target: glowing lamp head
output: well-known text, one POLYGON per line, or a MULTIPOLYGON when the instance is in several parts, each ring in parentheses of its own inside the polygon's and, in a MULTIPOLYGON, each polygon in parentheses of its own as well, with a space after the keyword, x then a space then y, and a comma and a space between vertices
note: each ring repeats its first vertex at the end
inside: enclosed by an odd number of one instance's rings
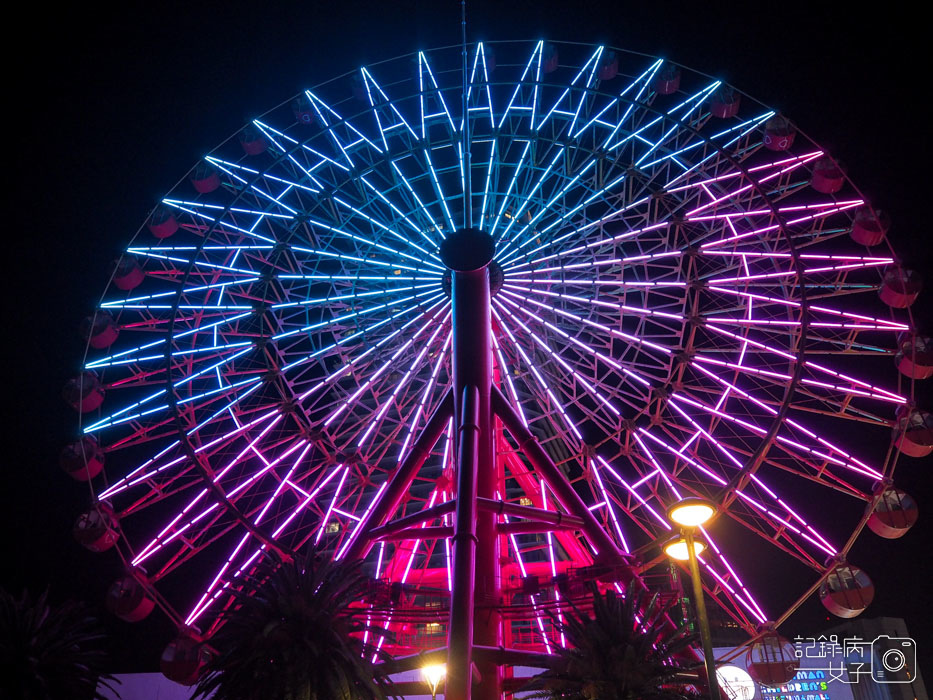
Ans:
MULTIPOLYGON (((670 541, 664 546, 664 550, 667 555, 679 561, 686 561, 690 558, 686 539, 683 537, 679 537, 670 541)), ((699 556, 706 548, 706 544, 700 539, 694 537, 693 544, 695 556, 699 556)))
POLYGON ((422 677, 430 686, 432 690, 432 694, 435 694, 440 683, 446 675, 446 664, 434 664, 421 667, 421 673, 422 677))
POLYGON ((697 498, 688 498, 680 501, 669 508, 667 514, 670 521, 678 525, 685 527, 696 527, 705 524, 716 513, 716 509, 715 505, 705 499, 697 498))

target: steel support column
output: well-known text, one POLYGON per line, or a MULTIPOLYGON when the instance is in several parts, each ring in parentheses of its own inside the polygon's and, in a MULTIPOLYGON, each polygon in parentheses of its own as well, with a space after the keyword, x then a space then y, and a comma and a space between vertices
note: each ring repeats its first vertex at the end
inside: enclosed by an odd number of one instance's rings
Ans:
POLYGON ((475 229, 465 229, 448 236, 441 248, 441 258, 451 271, 453 393, 455 398, 454 419, 458 427, 457 508, 455 523, 450 624, 448 630, 448 671, 445 698, 452 700, 501 700, 501 672, 496 661, 482 660, 476 665, 480 678, 474 688, 472 654, 473 644, 496 648, 501 645, 501 584, 499 574, 499 555, 495 513, 476 509, 476 498, 495 499, 497 487, 497 475, 494 454, 493 416, 491 408, 492 358, 489 265, 495 252, 491 236, 475 229))

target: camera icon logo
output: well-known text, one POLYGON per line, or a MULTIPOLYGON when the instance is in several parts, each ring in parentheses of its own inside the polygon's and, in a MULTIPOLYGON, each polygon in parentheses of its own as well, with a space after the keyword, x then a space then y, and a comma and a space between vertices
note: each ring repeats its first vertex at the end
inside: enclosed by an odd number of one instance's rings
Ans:
POLYGON ((911 683, 916 676, 916 643, 912 638, 891 637, 887 635, 880 635, 872 641, 872 660, 871 675, 873 680, 878 683, 911 683))

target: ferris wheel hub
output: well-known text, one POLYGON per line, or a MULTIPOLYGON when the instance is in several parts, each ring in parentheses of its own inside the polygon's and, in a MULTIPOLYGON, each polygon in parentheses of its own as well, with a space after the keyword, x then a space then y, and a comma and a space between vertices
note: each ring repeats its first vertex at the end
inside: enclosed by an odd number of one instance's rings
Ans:
POLYGON ((440 253, 443 263, 451 270, 461 272, 468 272, 480 269, 489 264, 493 259, 495 252, 495 244, 491 235, 478 229, 469 228, 459 230, 447 237, 440 246, 440 253))

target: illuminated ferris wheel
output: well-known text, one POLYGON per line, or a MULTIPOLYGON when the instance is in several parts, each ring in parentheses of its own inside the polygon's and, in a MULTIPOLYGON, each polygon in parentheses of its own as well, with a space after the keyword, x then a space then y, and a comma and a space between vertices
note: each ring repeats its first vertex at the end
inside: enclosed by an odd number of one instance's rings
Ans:
POLYGON ((458 495, 472 486, 463 476, 464 414, 487 415, 486 445, 473 454, 477 533, 475 606, 497 610, 484 642, 547 653, 560 642, 546 612, 591 577, 608 586, 637 574, 648 582, 666 570, 659 546, 670 534, 667 506, 690 495, 711 499, 720 509, 701 566, 705 592, 726 619, 764 640, 813 591, 836 615, 857 615, 871 600, 872 582, 846 555, 865 525, 884 537, 900 536, 916 519, 916 504, 890 481, 901 454, 919 458, 933 450, 930 415, 913 406, 913 381, 933 375, 930 340, 914 334, 909 311, 920 281, 896 261, 885 240, 887 220, 856 191, 839 164, 784 118, 725 84, 669 62, 598 46, 539 43, 476 44, 468 52, 465 125, 460 47, 403 56, 317 86, 255 120, 208 155, 162 200, 119 261, 96 314, 88 320, 85 370, 65 391, 81 415, 81 438, 62 455, 68 472, 91 483, 94 505, 76 524, 77 538, 96 552, 116 547, 128 572, 110 591, 111 607, 127 620, 141 620, 157 605, 179 626, 178 657, 213 633, 233 591, 268 551, 287 557, 313 546, 365 560, 375 591, 363 604, 395 634, 389 650, 399 654, 444 646, 462 572, 456 562, 458 495), (767 598, 755 592, 774 570, 797 569, 813 587, 767 598), (890 448, 863 455, 856 432, 890 448))

